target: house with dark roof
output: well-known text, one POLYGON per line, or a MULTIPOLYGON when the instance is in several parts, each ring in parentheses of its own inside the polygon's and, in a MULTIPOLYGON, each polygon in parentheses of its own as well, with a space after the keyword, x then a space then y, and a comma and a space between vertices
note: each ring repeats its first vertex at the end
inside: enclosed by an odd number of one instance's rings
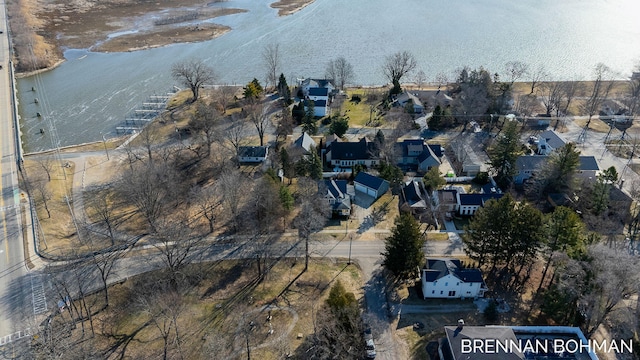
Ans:
POLYGON ((362 138, 359 142, 333 142, 328 146, 326 154, 326 161, 330 163, 332 167, 350 168, 357 164, 363 165, 369 167, 375 166, 379 164, 379 151, 373 142, 368 141, 366 138, 362 138))
POLYGON ((352 197, 349 193, 347 180, 337 180, 331 179, 329 180, 324 180, 321 190, 322 194, 329 204, 332 210, 332 216, 350 216, 351 212, 351 203, 352 197))
POLYGON ((580 162, 579 166, 577 170, 577 176, 583 178, 590 178, 595 180, 600 170, 599 166, 595 157, 593 156, 580 156, 580 162))
POLYGON ((326 116, 329 112, 329 106, 336 89, 331 80, 327 79, 304 79, 299 81, 299 86, 302 92, 304 99, 314 102, 314 116, 319 117, 326 116))
POLYGON ((457 192, 456 195, 457 198, 458 212, 461 215, 469 216, 474 215, 477 210, 481 207, 483 207, 486 202, 492 199, 498 200, 504 195, 500 193, 490 193, 486 194, 482 193, 477 193, 469 194, 457 192))
POLYGON ((265 161, 268 155, 268 146, 240 146, 238 149, 238 161, 241 163, 260 163, 265 161))
POLYGON ((432 167, 441 165, 442 149, 439 144, 425 144, 423 139, 407 139, 396 143, 396 146, 400 155, 397 165, 404 169, 421 172, 425 172, 432 168, 432 167))
POLYGON ((356 192, 360 192, 369 196, 376 198, 376 199, 382 196, 389 188, 389 182, 381 178, 374 176, 363 171, 360 171, 356 176, 354 180, 354 186, 356 192))
POLYGON ((401 188, 400 201, 400 208, 404 210, 410 211, 414 215, 418 215, 426 211, 428 206, 430 206, 426 200, 428 197, 424 196, 425 192, 423 188, 422 184, 417 181, 413 180, 401 188))
MULTIPOLYGON (((549 158, 543 155, 534 155, 532 156, 521 156, 516 159, 515 165, 517 172, 514 178, 514 184, 521 184, 531 177, 542 168, 549 158)), ((579 159, 580 160, 578 168, 576 171, 576 176, 587 179, 590 178, 595 180, 600 170, 599 166, 595 157, 593 156, 580 156, 579 159)))
POLYGON ((474 298, 483 297, 485 293, 488 289, 484 281, 480 270, 464 268, 459 260, 454 258, 427 258, 426 264, 421 272, 422 291, 424 299, 431 298, 474 298))
POLYGON ((540 155, 550 155, 553 151, 562 147, 567 143, 558 136, 555 132, 551 130, 547 130, 539 134, 538 136, 537 153, 540 155))

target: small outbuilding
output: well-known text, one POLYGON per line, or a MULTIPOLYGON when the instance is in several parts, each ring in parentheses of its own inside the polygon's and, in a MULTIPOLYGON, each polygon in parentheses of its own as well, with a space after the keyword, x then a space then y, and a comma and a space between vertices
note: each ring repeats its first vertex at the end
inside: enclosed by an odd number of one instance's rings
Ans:
POLYGON ((365 172, 359 172, 354 180, 355 191, 360 192, 372 197, 377 198, 381 197, 389 188, 389 182, 381 178, 372 175, 365 172))

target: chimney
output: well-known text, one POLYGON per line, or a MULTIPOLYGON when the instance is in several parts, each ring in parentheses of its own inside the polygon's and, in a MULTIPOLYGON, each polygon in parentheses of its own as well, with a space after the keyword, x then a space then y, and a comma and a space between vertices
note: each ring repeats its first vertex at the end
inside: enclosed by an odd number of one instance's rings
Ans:
POLYGON ((458 322, 458 326, 454 332, 453 336, 456 337, 463 329, 464 325, 464 321, 463 319, 459 319, 458 322))

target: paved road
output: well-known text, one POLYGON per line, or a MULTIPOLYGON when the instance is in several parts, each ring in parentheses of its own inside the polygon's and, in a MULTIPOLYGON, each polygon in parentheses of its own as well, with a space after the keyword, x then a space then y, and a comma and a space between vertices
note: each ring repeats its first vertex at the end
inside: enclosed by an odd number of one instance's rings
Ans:
POLYGON ((4 341, 6 336, 21 330, 21 323, 15 320, 21 318, 20 311, 25 308, 31 309, 31 305, 26 306, 28 284, 27 270, 24 264, 24 254, 22 236, 20 202, 20 192, 18 186, 16 155, 16 143, 12 101, 13 97, 11 84, 13 80, 9 71, 9 42, 6 25, 6 13, 5 4, 3 1, 0 5, 0 28, 3 32, 0 37, 0 84, 0 172, 2 193, 0 197, 0 344, 4 341))

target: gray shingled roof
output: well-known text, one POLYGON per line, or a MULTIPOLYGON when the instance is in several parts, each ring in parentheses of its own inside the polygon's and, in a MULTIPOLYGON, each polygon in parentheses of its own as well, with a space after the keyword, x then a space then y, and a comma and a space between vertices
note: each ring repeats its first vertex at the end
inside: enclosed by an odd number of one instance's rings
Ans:
POLYGON ((580 156, 580 165, 579 169, 583 171, 596 171, 600 170, 600 169, 594 156, 580 156))
POLYGON ((383 179, 372 175, 362 171, 357 174, 354 180, 354 184, 356 182, 372 189, 379 189, 387 181, 383 179))
POLYGON ((428 282, 432 282, 441 278, 449 274, 452 274, 466 283, 475 282, 479 282, 484 283, 480 269, 463 269, 461 263, 458 259, 436 258, 428 258, 425 267, 425 280, 428 282))
POLYGON ((238 148, 238 151, 239 157, 264 157, 266 156, 267 148, 266 146, 242 146, 238 148))
POLYGON ((299 148, 301 148, 308 152, 311 151, 312 146, 313 148, 317 147, 316 142, 305 132, 303 132, 300 137, 299 137, 294 141, 293 146, 299 148))
POLYGON ((555 149, 557 149, 565 145, 567 143, 559 137, 555 132, 551 130, 547 130, 539 134, 539 138, 541 139, 545 139, 547 143, 555 149))
POLYGON ((328 96, 328 88, 316 87, 311 87, 313 88, 309 88, 309 96, 328 96))

